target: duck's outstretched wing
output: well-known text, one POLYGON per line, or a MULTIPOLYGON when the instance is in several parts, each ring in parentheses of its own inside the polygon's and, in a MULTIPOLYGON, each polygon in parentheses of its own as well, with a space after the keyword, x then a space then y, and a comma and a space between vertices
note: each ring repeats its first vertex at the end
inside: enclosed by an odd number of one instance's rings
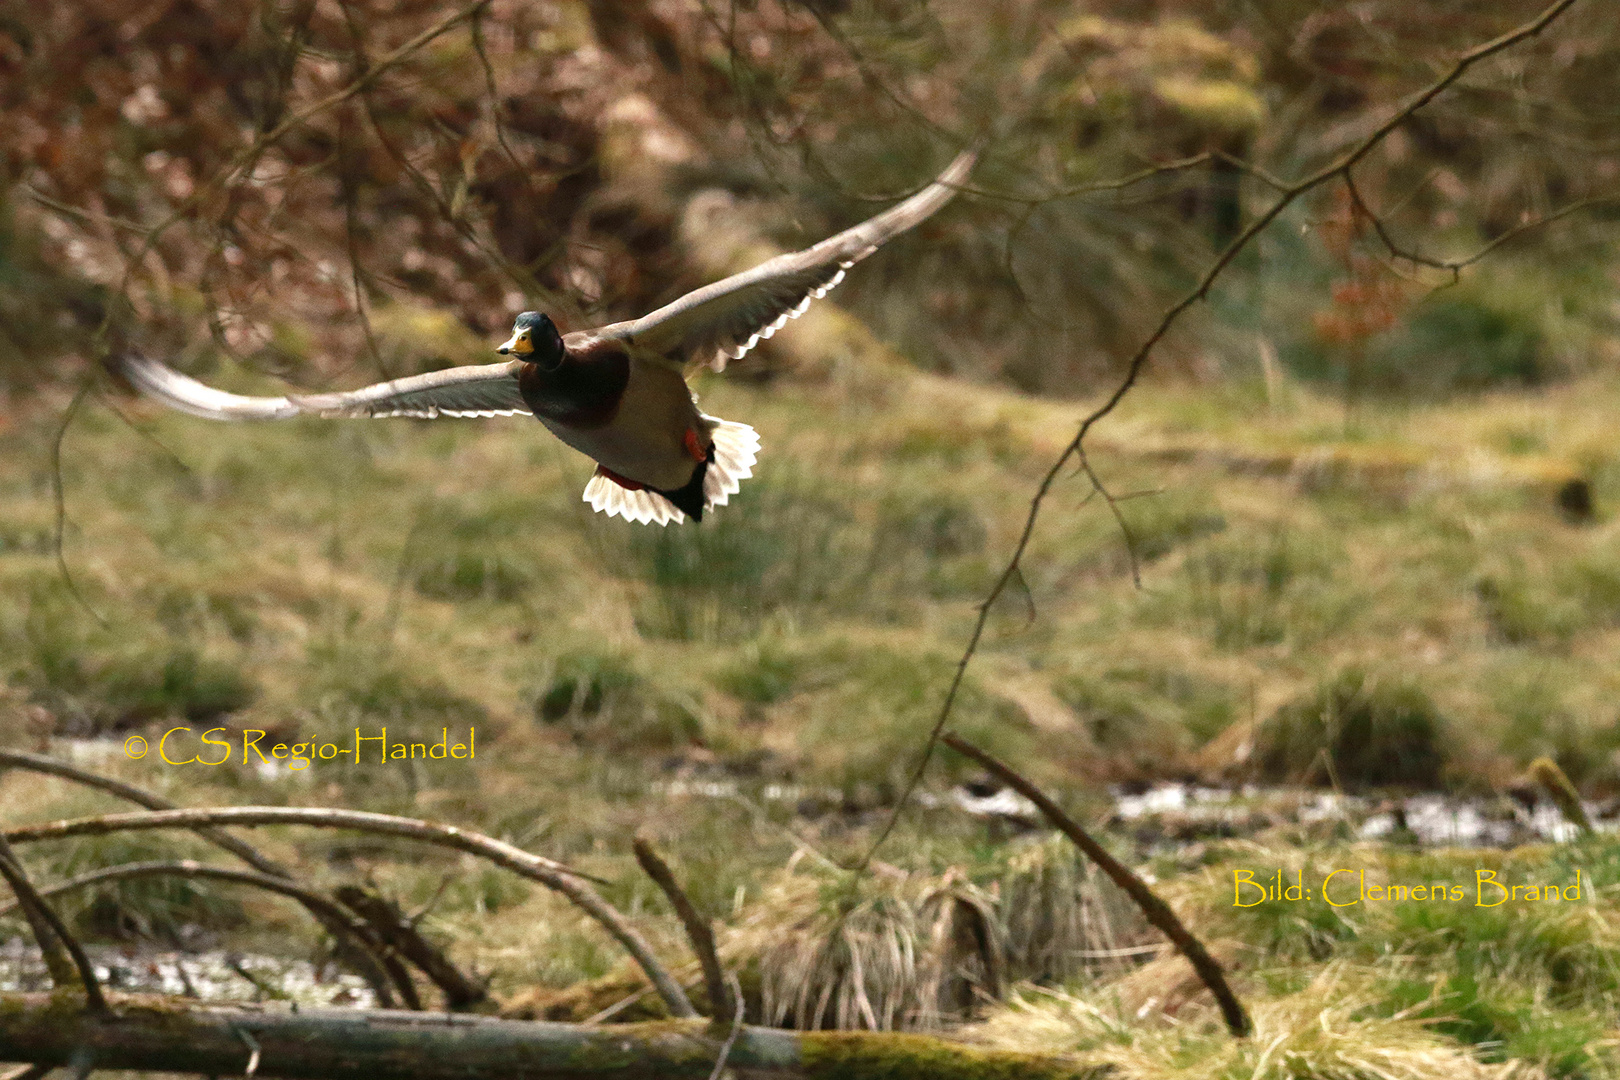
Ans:
POLYGON ((945 205, 968 175, 977 159, 975 150, 961 153, 932 184, 898 205, 805 250, 773 258, 749 270, 702 287, 637 320, 613 324, 590 332, 591 337, 627 340, 643 354, 661 357, 689 368, 705 364, 722 371, 728 361, 742 357, 762 339, 770 336, 842 280, 847 269, 895 236, 915 226, 945 205))
POLYGON ((517 375, 522 361, 463 366, 396 380, 346 392, 274 397, 243 396, 217 390, 142 355, 126 354, 113 360, 114 366, 143 393, 181 411, 216 420, 282 419, 300 415, 331 417, 484 417, 532 414, 520 391, 517 375))

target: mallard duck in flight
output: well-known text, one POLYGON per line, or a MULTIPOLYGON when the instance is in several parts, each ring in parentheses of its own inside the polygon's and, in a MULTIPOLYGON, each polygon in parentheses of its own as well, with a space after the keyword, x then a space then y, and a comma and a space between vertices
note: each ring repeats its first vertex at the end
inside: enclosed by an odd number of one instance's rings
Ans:
POLYGON ((325 417, 479 417, 533 415, 567 444, 598 462, 582 497, 597 511, 643 523, 677 523, 723 504, 752 473, 760 441, 751 426, 702 414, 685 378, 704 366, 721 371, 837 285, 849 268, 895 236, 917 225, 947 203, 973 167, 975 154, 960 154, 932 184, 894 207, 803 251, 777 256, 749 270, 695 290, 641 318, 563 335, 545 313, 525 312, 517 316, 510 339, 496 351, 510 360, 492 364, 462 366, 337 393, 252 398, 216 390, 144 356, 123 355, 116 365, 143 392, 179 410, 215 420, 278 419, 310 414, 325 417))

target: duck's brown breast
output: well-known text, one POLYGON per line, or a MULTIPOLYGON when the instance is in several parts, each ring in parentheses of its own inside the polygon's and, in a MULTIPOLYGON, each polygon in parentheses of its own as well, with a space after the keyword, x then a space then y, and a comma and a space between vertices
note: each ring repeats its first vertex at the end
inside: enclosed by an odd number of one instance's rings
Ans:
POLYGON ((525 364, 519 376, 519 385, 523 398, 535 415, 563 426, 578 429, 600 428, 611 423, 618 412, 630 374, 630 358, 624 351, 604 342, 567 352, 558 368, 548 371, 533 363, 525 364))

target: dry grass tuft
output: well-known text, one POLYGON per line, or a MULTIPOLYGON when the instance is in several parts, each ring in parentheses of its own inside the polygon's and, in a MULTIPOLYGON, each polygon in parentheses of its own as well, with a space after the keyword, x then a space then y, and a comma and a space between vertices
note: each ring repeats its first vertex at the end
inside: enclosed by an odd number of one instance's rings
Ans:
POLYGON ((1011 978, 1059 985, 1080 977, 1111 978, 1132 970, 1160 941, 1127 896, 1079 853, 1068 839, 1055 833, 1012 850, 995 883, 1011 978))
POLYGON ((1347 965, 1329 964, 1298 992, 1253 1003, 1254 1035, 1238 1040, 1226 1035, 1213 1008, 1199 1015, 1188 1010, 1176 1024, 1143 1025, 1122 1014, 1108 986, 1084 997, 1056 992, 1026 993, 970 1033, 974 1039, 1029 1052, 1074 1053, 1111 1067, 1122 1080, 1503 1080, 1530 1080, 1547 1074, 1525 1061, 1493 1065, 1435 1030, 1435 1019, 1414 1017, 1415 1009, 1389 1016, 1376 1014, 1376 996, 1363 978, 1347 965))
POLYGON ((931 1030, 972 1019, 985 1004, 1000 1000, 1014 981, 1056 982, 1114 976, 1134 969, 1143 954, 1153 952, 1152 935, 1127 899, 1090 867, 1061 836, 1016 846, 1009 854, 981 870, 976 881, 956 866, 941 874, 889 872, 862 883, 860 895, 851 895, 844 876, 816 872, 786 873, 773 883, 722 947, 728 961, 757 972, 762 1022, 811 1029, 931 1030))
POLYGON ((763 1023, 808 1029, 931 1030, 972 1015, 977 1005, 998 996, 1005 963, 1003 940, 993 897, 952 871, 939 878, 922 875, 890 875, 865 883, 859 896, 850 895, 841 879, 789 874, 777 881, 721 950, 731 964, 745 957, 758 968, 763 1023))

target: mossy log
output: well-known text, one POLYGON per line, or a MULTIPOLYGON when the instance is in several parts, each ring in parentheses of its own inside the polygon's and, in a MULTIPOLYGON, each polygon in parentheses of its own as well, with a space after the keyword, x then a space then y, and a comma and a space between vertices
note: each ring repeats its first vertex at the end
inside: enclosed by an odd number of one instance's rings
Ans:
MULTIPOLYGON (((481 1077, 523 1080, 565 1080, 708 1077, 727 1033, 700 1020, 598 1026, 516 1021, 460 1014, 213 1004, 157 996, 111 995, 112 1012, 98 1015, 85 1011, 82 995, 0 994, 0 1060, 59 1067, 88 1056, 90 1068, 339 1080, 476 1080, 481 1077)), ((751 1079, 802 1077, 958 1080, 1073 1080, 1102 1076, 1102 1069, 1054 1058, 979 1049, 928 1036, 881 1032, 802 1032, 744 1026, 726 1058, 728 1072, 751 1079)))

